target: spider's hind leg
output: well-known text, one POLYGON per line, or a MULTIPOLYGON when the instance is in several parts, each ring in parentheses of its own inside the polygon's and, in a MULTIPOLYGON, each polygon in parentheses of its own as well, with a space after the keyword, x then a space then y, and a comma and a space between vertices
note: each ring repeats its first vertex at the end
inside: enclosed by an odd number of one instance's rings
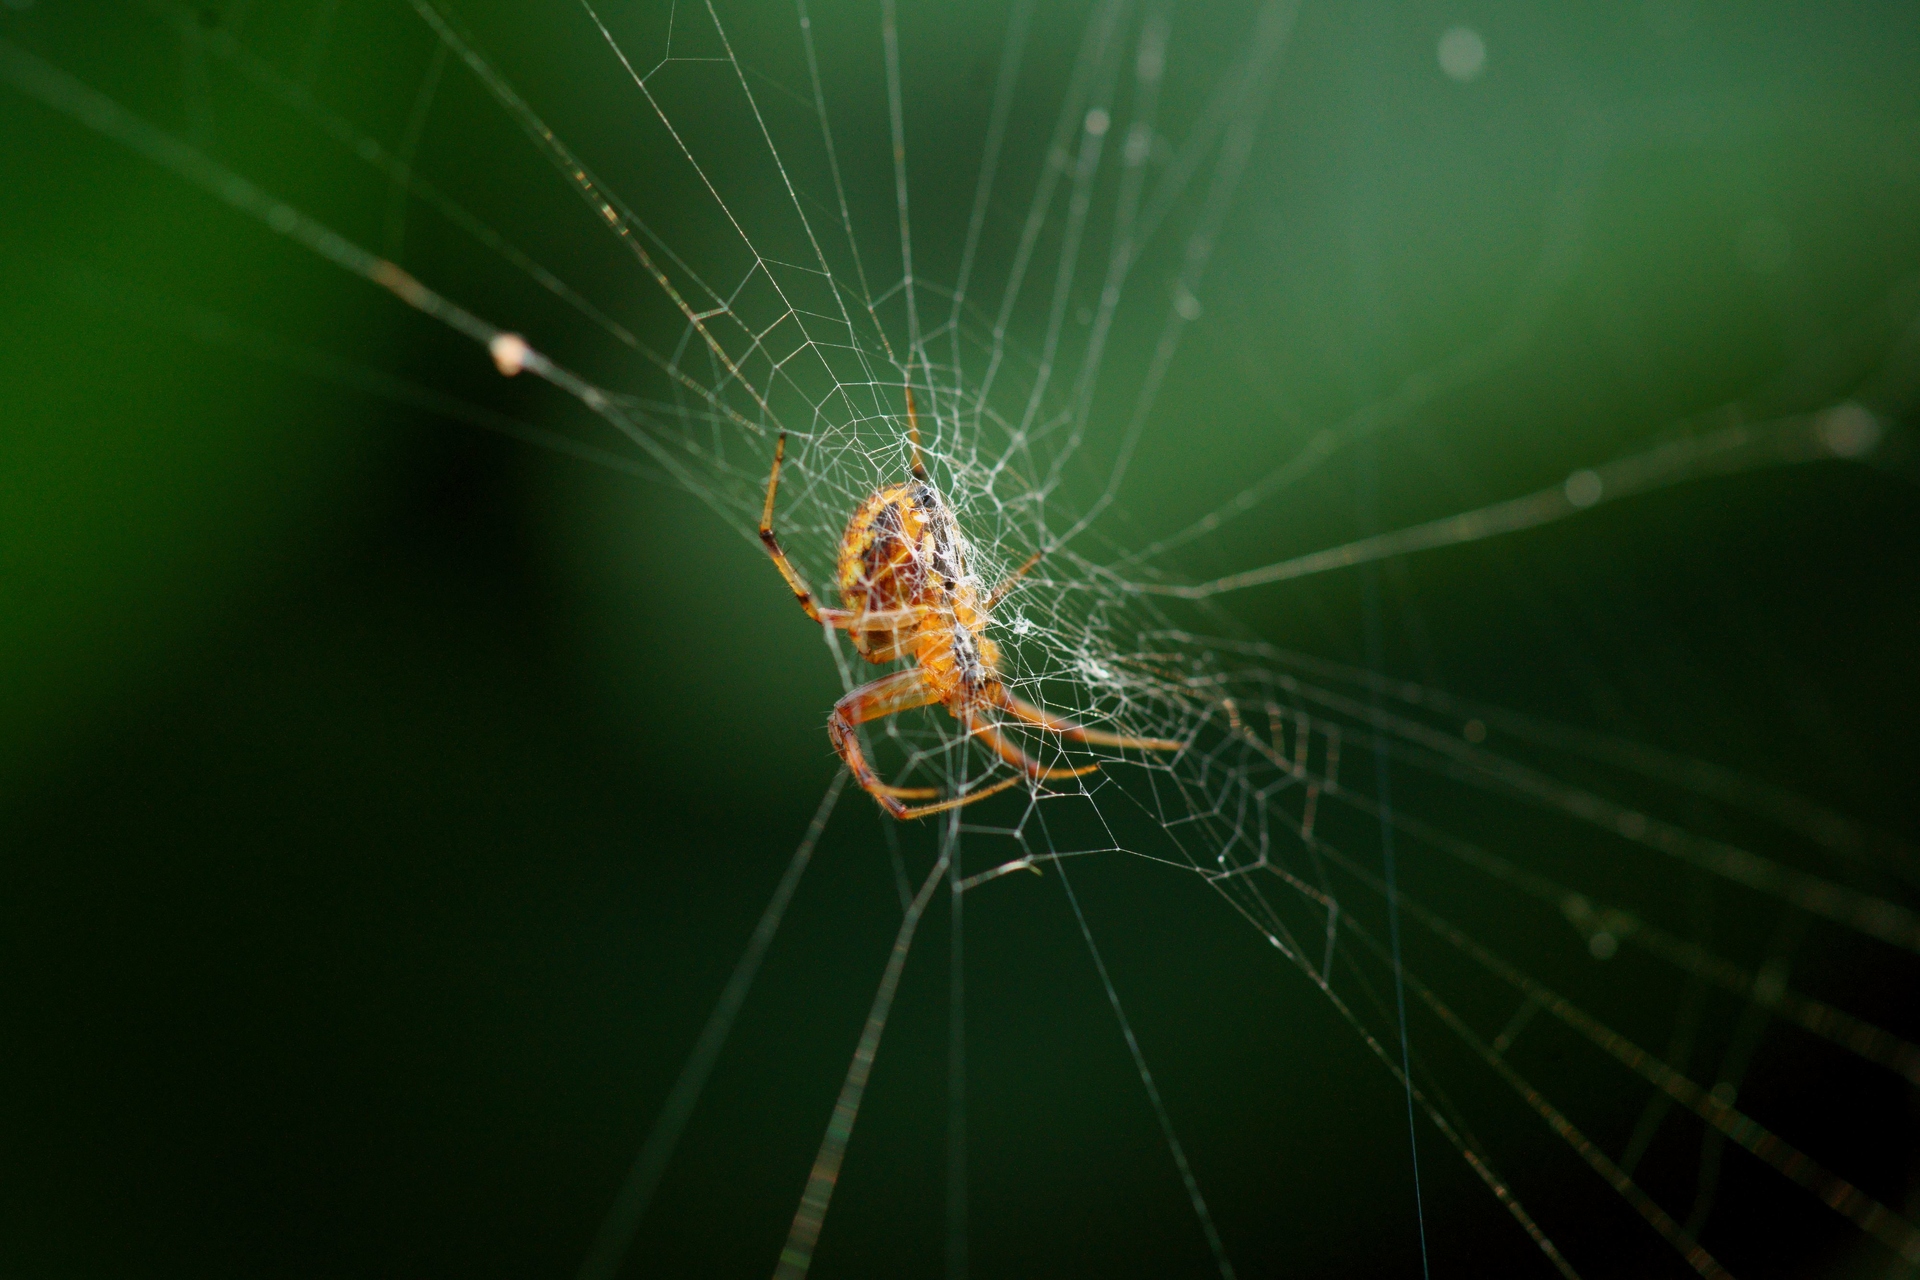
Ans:
POLYGON ((1030 778, 1037 780, 1055 780, 1082 776, 1098 771, 1100 767, 1098 763, 1073 768, 1049 767, 1025 754, 1018 746, 1005 736, 995 724, 969 712, 963 719, 970 736, 979 737, 1004 760, 1030 778))
POLYGON ((1003 686, 996 684, 988 694, 994 704, 1025 722, 1072 740, 1095 745, 1158 751, 1179 750, 1182 744, 1172 740, 1119 735, 1085 727, 1071 720, 1051 714, 1010 694, 1003 686))
MULTIPOLYGON (((885 676, 845 695, 835 706, 828 723, 830 740, 853 777, 889 814, 898 819, 914 819, 968 805, 1012 787, 1028 776, 1048 777, 1069 776, 1080 771, 1049 771, 1027 759, 988 726, 989 740, 1014 752, 1013 756, 1001 755, 1022 768, 1023 772, 963 795, 920 805, 904 805, 903 799, 930 799, 939 794, 935 788, 901 788, 882 783, 860 749, 857 725, 942 700, 918 668, 885 676), (1026 766, 1044 770, 1031 776, 1026 766)), ((969 729, 976 722, 968 718, 969 729)))
POLYGON ((896 817, 914 816, 900 800, 932 798, 938 794, 937 788, 900 788, 883 783, 863 756, 857 732, 857 725, 938 701, 939 697, 917 668, 888 675, 852 691, 837 702, 828 720, 829 739, 856 782, 896 817))

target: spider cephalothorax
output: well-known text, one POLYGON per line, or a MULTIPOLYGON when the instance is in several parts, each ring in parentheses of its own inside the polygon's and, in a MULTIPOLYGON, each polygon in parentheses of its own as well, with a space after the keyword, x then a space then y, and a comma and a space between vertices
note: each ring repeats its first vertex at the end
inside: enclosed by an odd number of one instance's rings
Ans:
POLYGON ((989 713, 998 711, 1055 734, 1084 743, 1153 750, 1177 749, 1176 742, 1103 733, 1052 715, 1011 695, 1000 681, 999 649, 985 633, 995 603, 1039 558, 1037 554, 984 597, 968 566, 967 545, 950 507, 932 483, 920 458, 917 418, 910 386, 907 392, 913 478, 873 492, 852 515, 840 544, 835 570, 841 608, 821 608, 779 544, 771 524, 785 444, 784 432, 777 443, 759 533, 765 547, 808 615, 821 624, 846 630, 857 652, 876 665, 909 658, 915 665, 864 685, 839 700, 829 719, 829 737, 856 781, 896 818, 918 817, 971 803, 1029 778, 1043 780, 1080 776, 1100 767, 1050 768, 1032 759, 1003 733, 989 713), (881 782, 861 752, 856 725, 904 710, 939 703, 1020 773, 962 796, 910 806, 904 800, 933 800, 935 788, 896 788, 881 782))

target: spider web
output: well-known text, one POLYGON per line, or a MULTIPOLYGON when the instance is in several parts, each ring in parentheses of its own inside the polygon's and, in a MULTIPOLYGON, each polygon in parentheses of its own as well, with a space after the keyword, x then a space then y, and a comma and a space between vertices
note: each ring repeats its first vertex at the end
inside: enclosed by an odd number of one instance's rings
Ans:
MULTIPOLYGON (((969 897, 1020 871, 1058 882, 1213 1268, 1235 1275, 1236 1225, 1214 1212, 1205 1154, 1182 1139, 1192 1101, 1164 1091, 1078 878, 1105 861, 1199 881, 1345 1026, 1407 1109, 1405 1214, 1429 1255, 1425 1179, 1476 1186, 1543 1273, 1588 1274, 1631 1256, 1679 1274, 1724 1275, 1723 1255, 1764 1259, 1766 1240, 1711 1237, 1720 1164, 1743 1159, 1781 1189, 1791 1222, 1838 1215, 1885 1260, 1920 1265, 1920 1233, 1895 1181, 1845 1166, 1853 1145, 1816 1130, 1788 1133, 1742 1101, 1763 1034, 1920 1086, 1914 1034, 1794 979, 1803 948, 1852 948, 1906 969, 1920 946, 1914 851, 1803 797, 1655 747, 1457 696, 1387 671, 1378 562, 1523 531, 1707 476, 1824 460, 1901 462, 1914 365, 1911 288, 1895 288, 1883 321, 1849 347, 1875 355, 1837 389, 1830 349, 1797 380, 1480 503, 1387 527, 1378 519, 1376 442, 1524 353, 1573 269, 1593 181, 1623 126, 1575 128, 1563 148, 1532 269, 1487 335, 1305 436, 1303 445, 1208 508, 1161 522, 1126 505, 1143 440, 1198 429, 1167 396, 1268 131, 1300 14, 1280 0, 1190 32, 1169 7, 1108 1, 1064 17, 1019 0, 983 42, 986 91, 958 121, 926 106, 925 50, 961 36, 928 13, 671 3, 569 10, 568 58, 591 92, 543 81, 535 54, 512 67, 511 19, 473 30, 452 6, 412 0, 419 53, 382 109, 321 75, 339 16, 330 4, 289 23, 151 7, 156 38, 183 43, 196 76, 364 162, 380 195, 342 229, 24 47, 0 44, 0 72, 14 88, 114 139, 490 349, 505 371, 541 376, 590 412, 600 430, 549 429, 442 396, 440 411, 690 491, 739 536, 754 541, 775 439, 787 440, 775 527, 807 582, 826 589, 847 514, 907 471, 910 391, 928 467, 966 534, 968 563, 984 588, 1042 552, 992 619, 1012 691, 1090 727, 1178 741, 1178 752, 1084 751, 1040 733, 1018 735, 1048 765, 1102 764, 1097 774, 1030 785, 886 837, 901 902, 900 926, 795 1211, 776 1275, 805 1275, 832 1221, 833 1197, 920 926, 939 908, 952 918, 947 1268, 968 1267, 965 1047, 993 1030, 966 1026, 960 920, 969 897), (1236 592, 1347 569, 1363 574, 1364 653, 1347 662, 1270 643, 1231 612, 1236 592), (1205 549, 1345 465, 1370 508, 1357 537, 1207 576, 1205 549), (491 139, 546 183, 537 215, 468 202, 453 141, 436 157, 434 123, 450 110, 489 112, 491 139), (1603 975, 1616 954, 1668 975, 1664 1004, 1620 999, 1603 975), (1737 924, 1706 931, 1660 888, 1685 882, 1737 924), (626 155, 568 143, 611 114, 626 155), (822 69, 851 62, 874 74, 844 83, 822 69), (1693 1145, 1677 1155, 1658 1140, 1685 1126, 1693 1145), (1554 1052, 1530 1058, 1515 1047, 1550 1036, 1554 1052), (1602 1243, 1598 1220, 1640 1242, 1602 1243)), ((864 798, 829 789, 593 1246, 581 1274, 612 1275, 622 1264, 823 831, 864 798)), ((956 796, 1003 778, 1006 769, 937 707, 868 725, 867 747, 889 781, 956 796)), ((873 675, 830 630, 820 639, 849 691, 873 675)), ((375 379, 379 395, 437 395, 375 379)))

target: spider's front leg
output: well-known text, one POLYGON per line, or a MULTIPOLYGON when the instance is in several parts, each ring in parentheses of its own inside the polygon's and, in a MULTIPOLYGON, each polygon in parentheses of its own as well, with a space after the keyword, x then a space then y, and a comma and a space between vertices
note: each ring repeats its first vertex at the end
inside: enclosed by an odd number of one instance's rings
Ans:
POLYGON ((809 588, 780 545, 773 528, 773 514, 787 434, 782 431, 777 441, 758 534, 780 573, 809 617, 819 624, 844 629, 855 616, 852 611, 819 606, 809 588))

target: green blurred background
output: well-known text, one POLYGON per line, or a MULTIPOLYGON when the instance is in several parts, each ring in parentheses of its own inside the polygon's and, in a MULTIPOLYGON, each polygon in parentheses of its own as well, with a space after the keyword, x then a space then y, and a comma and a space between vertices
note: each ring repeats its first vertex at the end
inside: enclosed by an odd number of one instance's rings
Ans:
MULTIPOLYGON (((499 380, 481 352, 38 101, 0 95, 0 876, 6 1070, 0 1094, 0 1269, 11 1275, 566 1275, 573 1270, 836 764, 820 725, 841 685, 758 548, 684 492, 474 430, 408 387, 616 446, 544 388, 499 380)), ((1221 573, 1527 492, 1735 401, 1757 416, 1827 407, 1879 376, 1893 424, 1911 423, 1920 263, 1920 13, 1909 7, 1644 3, 1546 16, 1523 4, 1305 6, 1186 342, 1107 536, 1124 549, 1185 525, 1338 424, 1439 368, 1443 389, 1302 484, 1182 552, 1180 572, 1221 573), (1484 36, 1486 66, 1462 83, 1438 65, 1440 34, 1464 23, 1484 36)), ((1386 565, 1381 670, 1488 701, 1628 735, 1788 786, 1909 841, 1919 838, 1920 501, 1896 454, 1888 466, 1824 463, 1689 484, 1523 536, 1386 565)), ((1075 870, 1123 994, 1242 1274, 1415 1274, 1419 1249, 1406 1172, 1405 1101, 1320 998, 1197 881, 1114 857, 1075 870)), ((1206 1275, 1212 1267, 1058 888, 1018 876, 968 907, 972 1257, 976 1275, 1206 1275)), ((633 1253, 632 1274, 735 1274, 770 1269, 899 916, 885 830, 858 794, 844 799, 633 1253)), ((10 0, 0 33, 367 245, 394 234, 388 184, 298 116, 248 92, 206 42, 234 37, 376 138, 402 136, 434 43, 405 5, 209 3, 184 11, 10 0)), ((944 1263, 947 940, 937 912, 910 967, 821 1250, 821 1275, 938 1274, 944 1263)), ((685 255, 717 254, 620 73, 577 7, 461 7, 512 83, 685 255)), ((419 169, 638 327, 652 295, 521 135, 452 64, 422 138, 419 169)), ((1006 12, 905 3, 901 18, 920 271, 952 279, 1006 12)), ((510 269, 415 209, 400 260, 430 283, 618 387, 644 376, 510 269)), ((876 279, 893 279, 878 6, 821 5, 821 58, 876 279)), ((1884 1274, 1887 1263, 1821 1210, 1732 1173, 1708 1237, 1739 1274, 1884 1274)), ((1837 1090, 1875 1121, 1836 1139, 1883 1200, 1909 1203, 1920 1125, 1908 1092, 1782 1061, 1771 1100, 1810 1127, 1837 1090)), ((1427 1149, 1427 1230, 1435 1274, 1534 1273, 1532 1248, 1449 1152, 1427 1149)), ((1249 594, 1232 611, 1265 640, 1364 664, 1360 573, 1249 594)), ((1168 114, 1197 112, 1249 30, 1250 12, 1224 4, 1172 10, 1168 114)), ((1071 7, 1038 15, 1007 171, 1028 183, 1085 14, 1071 7)), ((1910 966, 1835 936, 1806 962, 1833 993, 1897 1026, 1916 994, 1910 966)), ((1586 1249, 1585 1275, 1647 1273, 1597 1216, 1612 1193, 1574 1166, 1539 1180, 1537 1206, 1586 1249)), ((726 8, 746 50, 793 46, 790 10, 726 8)), ((1522 1165, 1559 1158, 1523 1117, 1486 1121, 1522 1165)), ((1165 302, 1128 310, 1113 360, 1140 362, 1165 302)), ((1611 993, 1628 1008, 1671 1009, 1665 978, 1623 972, 1611 993)), ((1580 1100, 1632 1116, 1640 1094, 1601 1072, 1580 1100)), ((1480 815, 1437 787, 1407 801, 1434 822, 1480 815)), ((1677 873, 1649 897, 1684 904, 1696 888, 1677 873)), ((1011 191, 994 214, 1003 241, 1025 207, 1011 191)))

